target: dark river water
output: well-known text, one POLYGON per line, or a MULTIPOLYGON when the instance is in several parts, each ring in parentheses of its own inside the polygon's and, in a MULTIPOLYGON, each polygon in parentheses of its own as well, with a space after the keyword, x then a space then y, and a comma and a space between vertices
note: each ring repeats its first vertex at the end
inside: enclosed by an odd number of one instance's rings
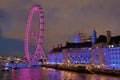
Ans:
POLYGON ((73 72, 67 71, 58 70, 47 68, 22 68, 20 69, 15 69, 8 71, 0 71, 0 80, 120 80, 120 77, 115 77, 107 76, 92 74, 86 74, 73 72))

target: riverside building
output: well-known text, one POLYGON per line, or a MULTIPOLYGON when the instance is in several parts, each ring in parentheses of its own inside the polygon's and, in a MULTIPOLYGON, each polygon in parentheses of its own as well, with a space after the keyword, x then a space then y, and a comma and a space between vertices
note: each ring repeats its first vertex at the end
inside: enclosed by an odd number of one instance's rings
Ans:
POLYGON ((100 35, 97 39, 97 34, 95 30, 93 30, 91 39, 90 37, 88 38, 92 40, 83 39, 79 36, 80 34, 74 36, 73 42, 66 42, 66 45, 65 46, 59 45, 58 44, 57 48, 53 48, 49 54, 48 53, 48 58, 49 64, 77 64, 75 65, 79 64, 80 65, 91 66, 95 68, 103 69, 120 70, 120 36, 113 36, 112 38, 111 33, 111 31, 107 31, 107 35, 106 36, 104 35, 100 35), (78 40, 83 40, 81 41, 78 40))

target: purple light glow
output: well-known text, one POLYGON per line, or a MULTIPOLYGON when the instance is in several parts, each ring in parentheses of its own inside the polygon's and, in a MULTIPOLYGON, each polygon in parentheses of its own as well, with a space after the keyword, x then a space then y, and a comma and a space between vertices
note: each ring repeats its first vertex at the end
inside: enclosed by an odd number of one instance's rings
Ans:
POLYGON ((29 13, 26 25, 25 31, 24 44, 25 56, 28 61, 30 61, 31 56, 30 58, 29 45, 28 46, 29 41, 29 35, 34 32, 30 32, 30 26, 32 18, 33 15, 35 11, 37 11, 39 16, 39 32, 37 34, 39 35, 35 36, 37 39, 36 41, 37 45, 36 50, 35 50, 33 59, 34 61, 38 61, 40 57, 41 57, 43 60, 43 58, 46 59, 45 54, 44 56, 44 52, 41 46, 43 38, 44 28, 43 30, 44 23, 43 25, 44 22, 43 17, 44 19, 43 15, 43 11, 42 8, 38 5, 37 4, 33 6, 29 13), (39 58, 39 54, 40 56, 39 58))

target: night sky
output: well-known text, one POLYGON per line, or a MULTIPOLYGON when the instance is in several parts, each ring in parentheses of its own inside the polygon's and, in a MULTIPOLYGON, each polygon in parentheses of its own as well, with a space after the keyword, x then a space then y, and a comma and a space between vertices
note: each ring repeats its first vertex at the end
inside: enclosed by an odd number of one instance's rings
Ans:
MULTIPOLYGON (((90 35, 94 28, 95 28, 97 32, 97 36, 99 36, 101 34, 106 35, 106 31, 109 30, 113 31, 112 32, 112 36, 116 36, 119 35, 120 25, 120 0, 0 0, 0 55, 4 56, 7 55, 12 55, 19 56, 24 55, 23 43, 24 37, 25 26, 26 24, 28 14, 30 10, 34 4, 40 4, 44 11, 44 15, 45 19, 44 20, 45 24, 44 29, 45 27, 44 38, 43 47, 46 53, 50 50, 52 49, 53 45, 57 46, 57 44, 61 44, 61 42, 64 46, 67 40, 68 41, 72 42, 73 38, 73 35, 77 33, 85 33, 89 35, 90 35)), ((33 29, 34 28, 38 27, 37 24, 38 18, 37 20, 36 16, 33 16, 32 24, 31 24, 33 29)))

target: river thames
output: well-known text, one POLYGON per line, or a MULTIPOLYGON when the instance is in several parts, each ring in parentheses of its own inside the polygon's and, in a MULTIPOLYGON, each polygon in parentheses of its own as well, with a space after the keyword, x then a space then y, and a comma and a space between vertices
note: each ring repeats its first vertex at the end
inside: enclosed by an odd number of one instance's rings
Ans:
POLYGON ((41 67, 43 68, 27 68, 13 69, 9 71, 0 71, 0 80, 120 80, 120 77, 116 77, 106 76, 94 74, 86 74, 74 72, 60 70, 50 69, 52 68, 47 68, 41 67))

